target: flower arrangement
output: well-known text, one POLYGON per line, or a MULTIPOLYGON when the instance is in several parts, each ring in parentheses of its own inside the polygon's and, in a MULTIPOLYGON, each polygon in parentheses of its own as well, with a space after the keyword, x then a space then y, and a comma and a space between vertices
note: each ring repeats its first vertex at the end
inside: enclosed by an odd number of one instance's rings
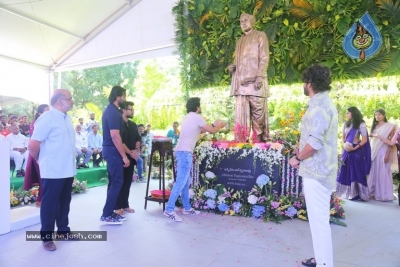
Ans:
MULTIPOLYGON (((255 186, 249 191, 241 190, 237 191, 220 184, 216 184, 218 177, 210 171, 205 172, 207 173, 201 175, 203 183, 199 186, 192 189, 190 194, 192 206, 197 209, 233 216, 245 216, 249 217, 260 218, 266 221, 273 221, 277 223, 283 220, 298 218, 304 220, 308 220, 305 200, 303 195, 296 196, 295 194, 283 195, 279 196, 277 192, 272 189, 274 185, 267 174, 262 174, 257 177, 255 186)), ((335 193, 331 198, 331 222, 335 223, 339 225, 346 226, 346 224, 338 219, 346 217, 342 206, 343 202, 339 199, 335 193)))
POLYGON ((271 128, 277 129, 271 132, 271 141, 275 142, 280 143, 284 146, 283 154, 287 154, 290 153, 298 147, 298 142, 300 135, 299 127, 301 119, 305 115, 305 110, 300 110, 296 116, 294 112, 286 112, 280 116, 272 123, 271 128))
POLYGON ((78 180, 75 177, 72 185, 72 193, 85 193, 87 190, 87 181, 82 181, 82 182, 78 180))
POLYGON ((38 194, 38 187, 34 187, 27 191, 26 191, 21 188, 17 189, 18 190, 11 189, 10 194, 10 205, 11 207, 27 205, 36 202, 38 194))

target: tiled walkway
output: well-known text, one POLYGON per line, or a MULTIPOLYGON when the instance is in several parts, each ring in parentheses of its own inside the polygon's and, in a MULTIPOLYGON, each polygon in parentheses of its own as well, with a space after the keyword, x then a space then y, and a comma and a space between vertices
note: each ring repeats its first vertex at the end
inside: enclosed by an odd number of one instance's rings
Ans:
MULTIPOLYGON (((40 242, 25 242, 25 232, 29 230, 36 231, 40 229, 40 224, 0 236, 0 267, 54 266, 79 267, 83 266, 102 267, 124 266, 185 267, 196 266, 203 267, 208 266, 212 267, 255 266, 290 267, 301 266, 301 259, 313 256, 311 238, 308 223, 300 220, 286 221, 278 225, 271 222, 266 223, 250 218, 223 216, 205 213, 195 216, 183 216, 184 222, 173 222, 162 216, 162 205, 149 201, 147 210, 144 209, 145 184, 134 183, 131 188, 130 202, 136 213, 127 215, 129 219, 122 225, 104 225, 99 221, 106 194, 106 186, 92 188, 86 194, 74 195, 72 199, 70 217, 70 227, 76 231, 89 231, 106 230, 109 239, 105 242, 56 241, 57 250, 53 252, 44 251, 40 242)), ((400 267, 400 208, 396 202, 386 203, 371 201, 366 203, 346 201, 345 206, 348 227, 332 225, 335 267, 371 266, 376 267, 400 267)), ((152 187, 156 189, 156 181, 152 181, 152 187)))

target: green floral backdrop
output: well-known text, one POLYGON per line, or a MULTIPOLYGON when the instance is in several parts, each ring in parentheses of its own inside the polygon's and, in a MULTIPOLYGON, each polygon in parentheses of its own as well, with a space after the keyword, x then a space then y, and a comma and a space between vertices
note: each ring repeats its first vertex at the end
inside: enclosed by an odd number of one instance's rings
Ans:
POLYGON ((308 0, 266 0, 262 1, 252 0, 179 0, 173 9, 176 19, 176 41, 183 67, 181 73, 183 85, 186 90, 230 84, 230 76, 227 71, 227 67, 233 60, 236 41, 242 33, 238 19, 241 13, 249 13, 254 15, 257 21, 255 28, 266 33, 270 41, 270 61, 268 71, 268 77, 270 84, 280 84, 298 82, 301 73, 309 64, 318 63, 331 67, 334 80, 359 79, 392 75, 398 75, 400 68, 400 0, 308 0), (364 61, 350 59, 342 50, 342 42, 344 35, 348 30, 367 10, 382 33, 383 44, 378 54, 371 58, 364 61))

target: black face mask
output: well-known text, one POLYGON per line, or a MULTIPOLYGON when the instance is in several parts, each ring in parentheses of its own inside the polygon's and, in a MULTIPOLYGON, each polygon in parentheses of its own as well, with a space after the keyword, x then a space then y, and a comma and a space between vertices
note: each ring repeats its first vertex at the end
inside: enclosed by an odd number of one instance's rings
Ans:
POLYGON ((145 131, 140 135, 143 137, 147 135, 147 132, 145 131))

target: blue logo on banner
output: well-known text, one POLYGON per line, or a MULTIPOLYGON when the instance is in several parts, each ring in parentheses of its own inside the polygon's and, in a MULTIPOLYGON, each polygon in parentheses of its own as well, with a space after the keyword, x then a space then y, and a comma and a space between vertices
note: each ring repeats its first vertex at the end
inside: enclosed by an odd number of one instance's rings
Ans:
POLYGON ((382 37, 376 25, 367 11, 359 20, 358 22, 354 23, 345 35, 343 41, 342 46, 344 51, 350 58, 355 59, 359 59, 363 60, 371 57, 378 52, 382 44, 382 37))

